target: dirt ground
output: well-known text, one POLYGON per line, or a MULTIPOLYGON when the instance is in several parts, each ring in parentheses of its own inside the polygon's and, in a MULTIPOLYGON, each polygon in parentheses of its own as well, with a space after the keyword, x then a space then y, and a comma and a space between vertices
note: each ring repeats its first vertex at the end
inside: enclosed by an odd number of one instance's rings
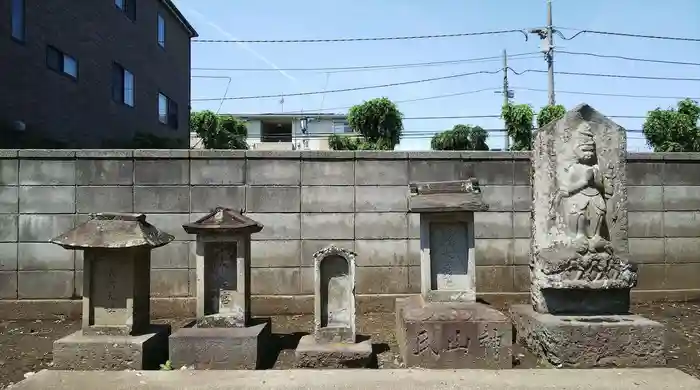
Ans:
MULTIPOLYGON (((79 329, 79 321, 57 319, 40 321, 12 321, 0 322, 0 389, 25 378, 25 374, 51 367, 53 341, 79 329)), ((662 303, 635 305, 633 312, 663 323, 670 329, 668 340, 668 350, 669 366, 678 368, 685 372, 700 378, 700 303, 662 303)), ((393 313, 379 313, 358 316, 358 334, 371 336, 378 357, 377 364, 378 368, 396 368, 401 367, 395 335, 395 318, 393 313)), ((291 368, 294 360, 294 349, 300 337, 312 330, 313 318, 307 314, 302 316, 281 316, 273 317, 274 351, 268 364, 268 368, 277 369, 291 368)), ((514 349, 514 368, 531 368, 544 366, 537 359, 518 345, 514 349)), ((186 321, 171 321, 175 329, 186 321)))

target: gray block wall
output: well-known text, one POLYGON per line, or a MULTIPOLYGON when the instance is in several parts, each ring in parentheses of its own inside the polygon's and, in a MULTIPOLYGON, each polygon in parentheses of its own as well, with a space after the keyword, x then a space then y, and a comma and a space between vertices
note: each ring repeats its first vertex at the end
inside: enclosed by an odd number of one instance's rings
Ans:
MULTIPOLYGON (((331 243, 357 252, 357 292, 360 311, 391 311, 396 297, 419 292, 419 235, 416 216, 407 212, 408 182, 478 178, 491 210, 475 214, 478 292, 489 298, 526 298, 530 280, 528 272, 531 198, 529 153, 489 152, 331 152, 164 150, 1 150, 0 155, 0 308, 51 302, 74 304, 81 295, 82 253, 67 251, 46 241, 81 222, 92 212, 144 212, 150 222, 176 236, 176 241, 152 252, 152 294, 159 317, 192 313, 195 288, 193 238, 180 227, 218 205, 241 209, 266 227, 252 238, 252 288, 254 314, 311 313, 313 288, 312 253, 331 243)), ((636 294, 643 299, 669 298, 680 299, 700 295, 700 239, 700 154, 633 154, 628 157, 630 255, 640 266, 640 282, 636 294)), ((12 315, 0 309, 0 317, 12 315)))

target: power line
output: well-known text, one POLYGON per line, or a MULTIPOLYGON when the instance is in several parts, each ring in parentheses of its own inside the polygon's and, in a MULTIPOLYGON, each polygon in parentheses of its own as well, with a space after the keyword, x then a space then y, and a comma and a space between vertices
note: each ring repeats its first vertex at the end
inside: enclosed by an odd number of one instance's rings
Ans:
MULTIPOLYGON (((618 97, 631 98, 654 99, 669 99, 680 100, 688 98, 695 100, 700 100, 700 97, 676 96, 647 95, 624 94, 610 93, 602 93, 583 91, 574 91, 556 90, 557 93, 569 94, 582 95, 601 96, 618 97)), ((540 92, 548 92, 548 89, 543 89, 523 87, 513 87, 510 89, 531 91, 540 92)))
MULTIPOLYGON (((275 98, 295 96, 303 96, 328 93, 335 93, 355 91, 382 88, 405 85, 415 84, 463 77, 480 74, 496 74, 501 72, 503 70, 500 69, 492 71, 480 71, 456 74, 445 76, 423 79, 392 83, 349 88, 322 91, 304 92, 284 94, 263 95, 253 96, 225 97, 224 100, 247 100, 252 99, 275 98)), ((197 99, 191 99, 191 101, 217 101, 223 98, 199 98, 197 99)))
MULTIPOLYGON (((195 68, 191 70, 202 71, 229 71, 252 72, 267 72, 290 71, 307 72, 305 71, 316 72, 325 72, 329 73, 342 72, 348 72, 374 70, 386 70, 419 67, 454 65, 466 63, 479 62, 501 61, 502 56, 485 57, 464 59, 411 63, 399 64, 371 65, 340 67, 299 68, 283 68, 279 69, 267 68, 209 68, 205 67, 195 68)), ((514 60, 536 58, 540 57, 539 52, 518 53, 508 57, 514 60)))
POLYGON ((497 35, 512 33, 522 33, 527 41, 527 33, 521 29, 510 29, 508 30, 502 30, 475 32, 471 32, 447 34, 418 35, 414 36, 369 37, 363 38, 341 38, 319 39, 293 39, 285 40, 281 39, 269 40, 261 40, 211 39, 195 39, 191 42, 198 43, 315 43, 338 42, 352 42, 375 41, 415 40, 463 37, 474 36, 497 35))
POLYGON ((644 62, 666 64, 681 65, 700 66, 700 63, 696 62, 670 61, 672 60, 660 60, 644 58, 610 55, 598 54, 596 53, 580 52, 558 51, 556 53, 561 54, 588 56, 602 58, 617 59, 631 61, 644 62))
MULTIPOLYGON (((580 76, 613 78, 634 79, 653 80, 676 81, 700 81, 700 78, 685 78, 673 77, 651 76, 631 75, 613 74, 595 73, 573 72, 556 71, 556 74, 580 76)), ((526 73, 548 73, 548 71, 533 69, 527 69, 519 72, 509 67, 508 69, 517 75, 522 75, 526 73)))
POLYGON ((578 32, 569 37, 564 36, 560 31, 556 31, 561 38, 567 40, 571 40, 583 34, 590 34, 610 36, 615 36, 637 38, 660 40, 682 41, 691 42, 700 42, 700 38, 686 37, 662 36, 656 35, 640 34, 616 32, 593 30, 568 28, 562 27, 556 27, 560 30, 578 30, 578 32))

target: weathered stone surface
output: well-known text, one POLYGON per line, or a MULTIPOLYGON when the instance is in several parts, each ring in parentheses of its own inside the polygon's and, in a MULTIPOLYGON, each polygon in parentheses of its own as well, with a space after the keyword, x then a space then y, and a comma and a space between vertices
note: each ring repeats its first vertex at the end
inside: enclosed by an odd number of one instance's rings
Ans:
POLYGON ((454 181, 410 183, 411 195, 409 198, 409 210, 412 212, 438 212, 461 211, 484 211, 488 210, 488 205, 482 201, 481 191, 478 182, 474 179, 454 181))
POLYGON ((258 325, 241 328, 183 328, 170 335, 169 342, 170 360, 173 367, 178 368, 185 366, 200 370, 221 370, 254 369, 259 368, 265 350, 265 346, 270 337, 270 324, 266 322, 258 325))
POLYGON ((67 249, 106 248, 130 248, 139 247, 156 248, 164 245, 174 240, 173 236, 160 230, 147 222, 144 214, 99 213, 91 215, 91 219, 75 228, 52 239, 51 242, 67 249))
POLYGON ((533 224, 532 279, 531 298, 536 311, 543 313, 558 313, 571 310, 580 313, 618 312, 623 308, 618 304, 609 304, 608 294, 586 293, 585 305, 560 305, 569 301, 566 297, 575 290, 628 290, 636 285, 637 277, 636 268, 626 260, 628 249, 627 236, 626 141, 625 130, 586 104, 582 104, 567 113, 563 118, 544 127, 537 132, 534 144, 532 161, 534 170, 533 187, 533 224))
POLYGON ((170 332, 169 327, 152 327, 151 333, 135 336, 95 335, 84 335, 81 330, 54 342, 53 347, 53 370, 108 370, 112 371, 127 370, 143 370, 156 369, 168 359, 168 352, 167 343, 170 332))
POLYGON ((469 303, 426 302, 419 296, 396 300, 397 338, 403 362, 409 367, 449 369, 472 368, 487 368, 491 369, 512 367, 512 326, 508 318, 498 311, 482 304, 469 303))
POLYGON ((372 346, 369 340, 357 343, 329 343, 319 342, 311 335, 302 337, 295 352, 296 362, 296 367, 301 368, 367 368, 372 361, 372 346))
POLYGON ((355 260, 356 254, 347 250, 333 246, 329 246, 320 250, 314 254, 315 296, 314 339, 320 343, 355 343, 356 338, 355 317, 355 260))
POLYGON ((662 324, 634 315, 582 316, 559 316, 543 313, 538 313, 529 305, 513 305, 510 310, 518 341, 539 356, 557 366, 581 368, 606 367, 643 367, 662 366, 666 364, 665 351, 665 328, 662 324))

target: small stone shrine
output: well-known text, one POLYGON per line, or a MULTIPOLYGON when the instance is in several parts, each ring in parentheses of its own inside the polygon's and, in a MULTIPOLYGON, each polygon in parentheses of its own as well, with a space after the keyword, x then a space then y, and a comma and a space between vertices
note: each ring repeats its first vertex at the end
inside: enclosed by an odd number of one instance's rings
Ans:
POLYGON ((484 304, 476 303, 474 212, 488 210, 488 206, 483 202, 478 182, 474 179, 461 181, 422 183, 412 183, 408 210, 420 214, 421 282, 421 295, 396 301, 397 337, 402 358, 407 367, 438 368, 510 368, 512 364, 512 325, 506 316, 484 304))
POLYGON ((170 335, 170 358, 172 366, 176 368, 187 366, 196 369, 255 369, 259 367, 263 349, 270 336, 270 325, 266 322, 255 324, 251 322, 250 309, 250 276, 251 258, 250 243, 252 234, 263 230, 263 225, 243 215, 239 212, 223 207, 217 207, 208 214, 195 222, 183 225, 184 230, 189 234, 196 234, 196 281, 197 285, 196 310, 196 322, 190 327, 183 328, 170 335))
POLYGON ((175 238, 149 224, 144 214, 117 214, 106 213, 91 215, 91 219, 71 230, 49 241, 68 249, 84 251, 82 329, 54 342, 53 349, 54 369, 99 370, 156 369, 168 359, 167 338, 170 331, 169 327, 150 325, 150 257, 152 249, 168 244, 175 238))
POLYGON ((356 329, 355 282, 355 262, 356 254, 347 250, 333 246, 329 246, 318 251, 314 255, 315 301, 314 314, 314 334, 302 337, 295 352, 298 367, 349 368, 358 368, 367 367, 372 359, 372 345, 369 339, 357 343, 356 329))
POLYGON ((510 308, 518 340, 536 354, 554 364, 566 367, 629 367, 665 365, 665 329, 663 325, 629 313, 630 291, 637 283, 637 268, 628 262, 626 164, 626 131, 588 105, 582 104, 570 111, 562 118, 538 130, 533 148, 533 211, 530 271, 531 275, 531 305, 516 305, 510 308))

